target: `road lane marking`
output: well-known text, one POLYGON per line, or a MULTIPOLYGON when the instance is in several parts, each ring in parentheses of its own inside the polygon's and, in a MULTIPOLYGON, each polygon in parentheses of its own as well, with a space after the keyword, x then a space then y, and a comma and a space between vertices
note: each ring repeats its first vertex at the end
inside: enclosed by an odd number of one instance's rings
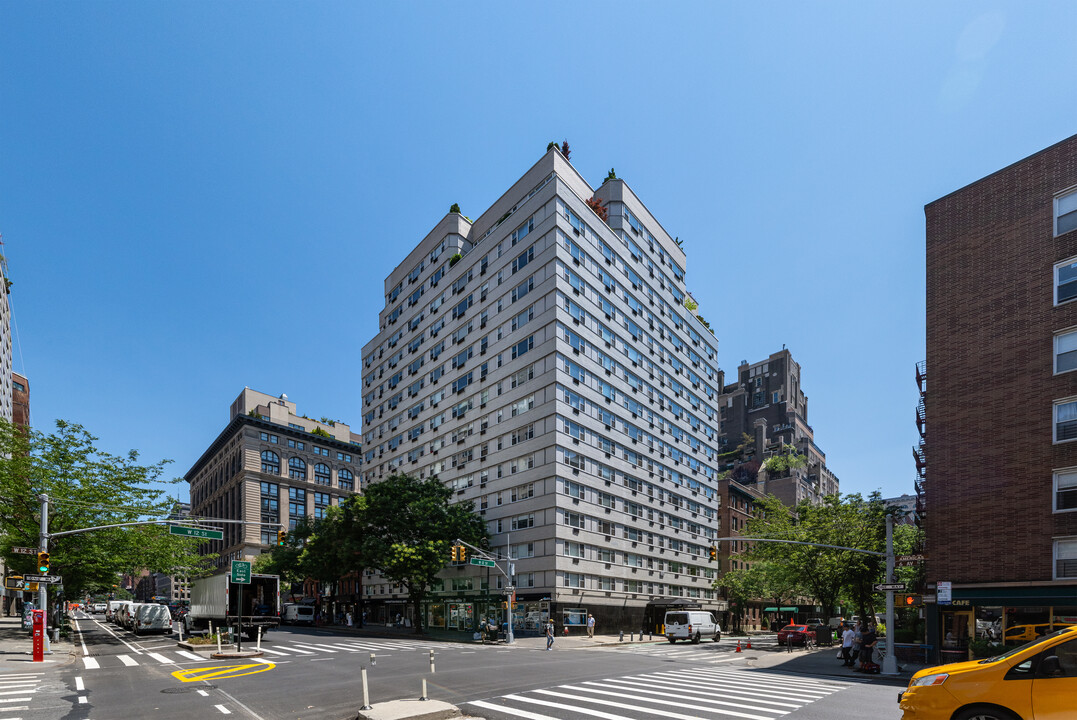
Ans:
POLYGON ((102 623, 100 621, 94 620, 95 623, 113 637, 121 642, 136 654, 141 654, 141 651, 136 648, 129 643, 118 636, 112 630, 102 623))
POLYGON ((302 654, 315 654, 314 652, 297 648, 289 647, 283 647, 280 649, 290 651, 302 654))
POLYGON ((137 666, 139 663, 134 659, 125 654, 121 654, 116 656, 125 666, 137 666))
POLYGON ((75 628, 79 636, 79 640, 81 645, 83 656, 89 655, 85 642, 83 634, 77 620, 74 621, 75 628))
POLYGON ((475 701, 464 704, 478 706, 487 709, 495 710, 500 713, 510 714, 530 720, 559 720, 554 717, 531 712, 498 705, 484 701, 475 701))
POLYGON ((201 662, 202 661, 209 661, 209 659, 203 657, 191 652, 180 650, 182 651, 176 651, 178 654, 189 659, 201 662))
POLYGON ((266 664, 249 664, 230 666, 219 666, 186 670, 178 670, 171 674, 182 682, 202 681, 212 679, 222 679, 258 673, 275 668, 275 663, 266 664))
POLYGON ((24 694, 28 692, 35 692, 37 688, 22 688, 24 689, 8 690, 0 691, 0 695, 7 695, 24 694))
POLYGON ((0 703, 24 702, 28 702, 32 701, 33 697, 26 697, 23 698, 0 699, 0 703))
POLYGON ((149 652, 147 654, 152 658, 156 660, 162 664, 176 664, 173 660, 157 653, 149 652))
POLYGON ((209 693, 204 690, 197 690, 198 694, 204 697, 208 697, 209 693))
POLYGON ((315 650, 333 653, 339 652, 338 650, 334 650, 324 646, 322 646, 304 643, 293 643, 294 645, 298 645, 302 647, 315 649, 315 650))
POLYGON ((83 678, 80 676, 75 678, 76 691, 83 691, 85 688, 83 678))
POLYGON ((100 666, 97 660, 93 658, 89 657, 84 657, 83 659, 86 669, 98 669, 100 666))
POLYGON ((274 661, 267 660, 263 658, 253 658, 251 659, 255 662, 260 663, 268 665, 275 665, 274 661))
POLYGON ((262 648, 262 652, 267 652, 273 655, 282 656, 287 656, 287 653, 281 652, 274 650, 266 648, 262 648))
POLYGON ((223 705, 217 704, 219 705, 215 705, 216 709, 217 709, 223 714, 231 714, 231 711, 229 710, 223 705))
POLYGON ((88 698, 85 696, 80 696, 78 697, 78 701, 81 705, 82 704, 88 703, 88 698))

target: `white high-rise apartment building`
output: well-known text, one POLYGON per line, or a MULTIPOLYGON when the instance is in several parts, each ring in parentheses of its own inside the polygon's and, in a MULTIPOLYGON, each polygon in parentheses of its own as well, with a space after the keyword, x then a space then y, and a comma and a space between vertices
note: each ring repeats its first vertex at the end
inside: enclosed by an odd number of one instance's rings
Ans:
MULTIPOLYGON (((710 550, 717 533, 717 395, 722 391, 714 337, 685 306, 685 254, 623 180, 609 179, 594 191, 558 150, 552 149, 473 223, 457 212, 446 215, 387 278, 378 334, 363 349, 364 480, 371 483, 395 473, 439 478, 485 517, 494 547, 515 562, 516 628, 528 630, 548 615, 572 627, 593 613, 601 630, 639 629, 649 600, 677 598, 717 610, 710 550), (605 222, 586 202, 595 198, 609 213, 605 222)), ((425 625, 468 630, 476 618, 496 611, 503 580, 475 566, 448 567, 434 598, 424 606, 425 625)), ((363 592, 375 619, 407 612, 401 591, 372 576, 363 592)))

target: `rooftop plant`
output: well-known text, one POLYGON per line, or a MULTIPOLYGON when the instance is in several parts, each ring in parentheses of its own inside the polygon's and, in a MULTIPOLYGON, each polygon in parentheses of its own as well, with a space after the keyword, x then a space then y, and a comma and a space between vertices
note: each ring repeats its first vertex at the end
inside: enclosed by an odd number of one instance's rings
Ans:
POLYGON ((608 209, 603 205, 601 201, 593 197, 584 201, 599 217, 599 218, 608 223, 608 209))
POLYGON ((450 268, 456 264, 462 257, 462 253, 456 253, 450 257, 449 262, 449 266, 450 268))

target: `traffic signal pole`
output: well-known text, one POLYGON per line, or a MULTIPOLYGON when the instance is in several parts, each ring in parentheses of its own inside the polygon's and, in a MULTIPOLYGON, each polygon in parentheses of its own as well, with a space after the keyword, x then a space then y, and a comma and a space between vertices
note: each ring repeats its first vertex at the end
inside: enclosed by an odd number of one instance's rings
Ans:
MULTIPOLYGON (((42 494, 38 497, 41 502, 40 519, 39 552, 48 553, 48 498, 47 494, 42 494)), ((49 615, 47 601, 47 583, 39 583, 38 588, 38 598, 39 608, 45 611, 44 651, 47 655, 51 653, 50 642, 48 631, 48 621, 49 615)))

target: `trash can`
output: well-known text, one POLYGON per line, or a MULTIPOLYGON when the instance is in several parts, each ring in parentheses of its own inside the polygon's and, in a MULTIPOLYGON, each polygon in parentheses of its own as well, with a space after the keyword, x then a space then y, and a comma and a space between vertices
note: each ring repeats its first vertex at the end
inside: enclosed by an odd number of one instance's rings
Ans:
POLYGON ((834 633, 832 628, 828 625, 815 625, 810 628, 815 631, 816 637, 816 644, 820 646, 832 646, 834 643, 834 633))

